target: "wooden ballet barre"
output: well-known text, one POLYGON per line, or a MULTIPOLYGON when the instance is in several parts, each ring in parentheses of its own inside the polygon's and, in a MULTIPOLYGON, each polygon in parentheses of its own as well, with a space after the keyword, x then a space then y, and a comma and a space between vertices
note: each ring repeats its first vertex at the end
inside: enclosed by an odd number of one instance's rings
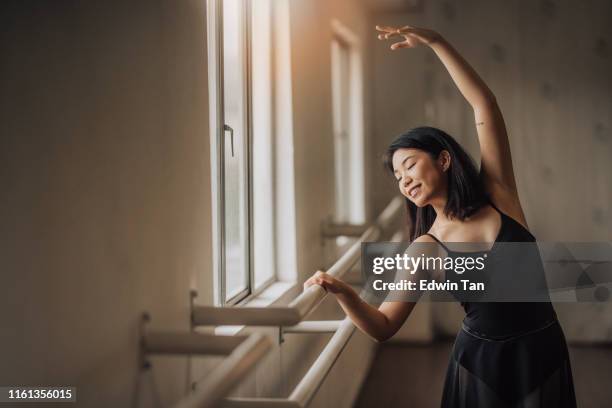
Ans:
POLYGON ((145 355, 223 355, 227 356, 204 380, 200 382, 195 390, 176 404, 173 408, 202 408, 217 407, 224 397, 236 386, 241 382, 244 378, 267 353, 271 349, 272 343, 269 338, 259 333, 254 333, 248 336, 219 336, 207 334, 149 331, 142 336, 142 347, 145 355))
MULTIPOLYGON (((286 307, 232 307, 192 306, 192 321, 194 326, 217 325, 279 326, 291 326, 299 323, 326 297, 327 293, 320 285, 311 285, 286 307)), ((326 273, 338 278, 342 277, 360 258, 362 242, 377 239, 380 234, 379 230, 375 225, 367 229, 359 240, 353 244, 326 273)))
MULTIPOLYGON (((374 241, 381 235, 380 229, 376 226, 372 226, 365 231, 362 235, 327 271, 328 274, 336 278, 340 278, 360 259, 361 251, 361 242, 374 241)), ((320 285, 311 285, 287 306, 297 310, 302 319, 304 318, 326 297, 327 293, 320 285)))
POLYGON ((332 333, 336 332, 343 320, 323 320, 321 321, 303 321, 293 326, 286 326, 282 327, 283 333, 332 333))
POLYGON ((300 382, 292 392, 288 398, 226 398, 222 407, 233 408, 262 408, 266 407, 299 408, 304 408, 308 406, 346 345, 347 345, 356 328, 348 317, 339 324, 337 329, 332 337, 300 382))
MULTIPOLYGON (((294 326, 281 328, 284 333, 314 333, 333 332, 334 334, 300 382, 295 388, 288 398, 254 398, 234 397, 226 398, 222 407, 228 408, 306 408, 310 403, 355 331, 356 328, 348 316, 344 319, 337 321, 304 321, 294 326)), ((403 231, 397 231, 389 241, 394 242, 400 242, 403 237, 403 231)))
POLYGON ((355 327, 350 318, 346 317, 342 322, 328 343, 300 382, 289 396, 289 400, 297 402, 302 407, 306 407, 310 402, 323 382, 355 331, 355 327))
POLYGON ((379 216, 376 221, 376 224, 384 231, 388 230, 392 222, 396 221, 396 217, 401 213, 401 210, 405 203, 405 199, 400 196, 396 196, 396 197, 392 199, 379 216))
POLYGON ((285 307, 228 307, 200 306, 194 305, 192 309, 192 321, 194 326, 219 325, 241 325, 262 326, 293 325, 299 323, 302 319, 297 309, 285 307))
MULTIPOLYGON (((288 398, 226 398, 223 406, 231 407, 268 408, 290 408, 307 407, 313 398, 355 331, 355 327, 348 317, 340 321, 301 321, 327 294, 319 285, 313 285, 291 303, 287 309, 297 311, 300 321, 291 325, 281 325, 283 333, 313 333, 334 332, 333 336, 302 379, 288 398)), ((377 239, 383 231, 383 227, 387 228, 391 222, 388 218, 392 218, 398 213, 401 206, 401 200, 395 199, 383 212, 375 225, 368 228, 362 235, 358 241, 349 248, 327 272, 333 276, 341 277, 360 258, 361 242, 377 239)), ((279 314, 283 308, 275 308, 274 313, 279 314)), ((395 234, 391 240, 399 239, 401 235, 395 234)), ((265 308, 258 308, 253 310, 261 313, 265 308)), ((295 319, 295 314, 290 316, 295 319)))
POLYGON ((177 403, 173 408, 207 408, 218 407, 220 403, 227 394, 243 380, 246 376, 268 352, 272 345, 271 340, 260 333, 253 333, 232 351, 230 355, 205 378, 202 382, 198 383, 196 390, 177 403))
POLYGON ((244 335, 232 336, 225 336, 192 332, 177 332, 152 330, 146 332, 142 338, 143 351, 147 354, 164 355, 189 355, 193 354, 216 355, 228 355, 248 337, 244 335))
MULTIPOLYGON (((225 307, 203 306, 196 305, 192 306, 192 326, 223 325, 276 326, 293 326, 302 321, 326 296, 327 292, 320 285, 312 285, 297 297, 286 307, 225 307)), ((403 199, 398 196, 393 199, 381 213, 374 223, 363 232, 358 240, 328 269, 327 273, 337 278, 341 278, 360 258, 362 242, 369 242, 376 241, 388 228, 400 213, 403 205, 403 199)))
POLYGON ((335 223, 328 220, 323 223, 321 227, 321 235, 326 238, 332 238, 340 236, 357 237, 361 236, 368 228, 368 224, 359 224, 339 223, 335 223))

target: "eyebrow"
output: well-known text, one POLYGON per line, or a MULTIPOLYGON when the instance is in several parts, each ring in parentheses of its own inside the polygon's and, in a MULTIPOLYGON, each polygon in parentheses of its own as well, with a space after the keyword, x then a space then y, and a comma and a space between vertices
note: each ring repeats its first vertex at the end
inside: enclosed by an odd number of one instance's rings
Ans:
MULTIPOLYGON (((404 165, 405 162, 409 159, 413 157, 414 157, 414 155, 410 155, 403 159, 401 163, 400 162, 400 166, 404 165)), ((398 170, 394 170, 394 174, 397 174, 398 170)))

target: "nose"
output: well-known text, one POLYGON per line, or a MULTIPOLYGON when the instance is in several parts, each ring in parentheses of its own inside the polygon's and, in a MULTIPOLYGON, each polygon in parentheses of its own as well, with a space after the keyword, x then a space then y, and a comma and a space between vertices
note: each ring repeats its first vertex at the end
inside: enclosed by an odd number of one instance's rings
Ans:
POLYGON ((405 174, 403 176, 403 186, 406 187, 411 183, 412 179, 412 178, 405 174))

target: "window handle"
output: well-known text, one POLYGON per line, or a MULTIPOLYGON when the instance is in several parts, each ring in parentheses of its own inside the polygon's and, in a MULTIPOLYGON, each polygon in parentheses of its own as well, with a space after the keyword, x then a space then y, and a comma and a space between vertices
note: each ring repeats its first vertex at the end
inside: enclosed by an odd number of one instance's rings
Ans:
POLYGON ((234 131, 229 125, 225 124, 224 125, 224 131, 229 131, 230 133, 231 152, 232 157, 234 157, 234 131))

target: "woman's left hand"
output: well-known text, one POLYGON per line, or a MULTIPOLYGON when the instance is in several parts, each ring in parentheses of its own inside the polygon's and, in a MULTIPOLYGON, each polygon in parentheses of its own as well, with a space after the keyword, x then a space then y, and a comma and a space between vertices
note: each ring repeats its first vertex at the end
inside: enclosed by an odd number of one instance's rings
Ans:
POLYGON ((407 25, 402 27, 381 26, 377 25, 376 28, 379 32, 378 39, 385 40, 397 36, 401 36, 405 40, 392 44, 390 48, 393 50, 400 48, 413 48, 421 44, 428 45, 430 46, 442 39, 441 35, 435 31, 428 29, 415 27, 407 25))

